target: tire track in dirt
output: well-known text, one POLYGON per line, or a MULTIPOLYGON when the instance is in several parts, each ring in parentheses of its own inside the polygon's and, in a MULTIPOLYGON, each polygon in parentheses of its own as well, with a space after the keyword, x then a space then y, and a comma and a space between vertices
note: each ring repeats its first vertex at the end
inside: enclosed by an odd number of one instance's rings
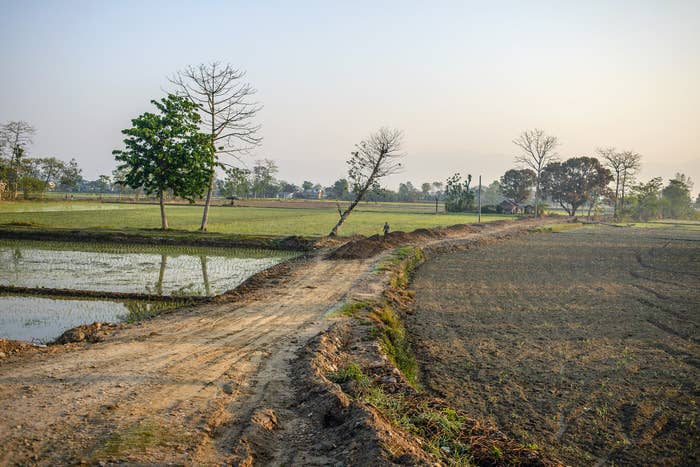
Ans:
POLYGON ((266 360, 274 364, 269 373, 285 372, 278 358, 270 360, 269 355, 291 356, 304 340, 292 336, 311 337, 329 324, 320 318, 327 308, 342 298, 360 276, 370 269, 373 260, 337 262, 324 261, 317 257, 295 271, 276 288, 257 291, 237 302, 205 305, 174 313, 119 331, 104 342, 73 350, 67 348, 52 355, 30 356, 0 365, 0 443, 3 447, 0 463, 30 463, 49 464, 110 459, 150 462, 192 462, 196 458, 207 460, 226 458, 225 445, 203 453, 202 445, 214 445, 207 440, 218 422, 211 419, 233 403, 256 390, 250 383, 266 360), (130 434, 145 419, 163 427, 159 442, 145 450, 117 444, 116 452, 104 450, 130 434))

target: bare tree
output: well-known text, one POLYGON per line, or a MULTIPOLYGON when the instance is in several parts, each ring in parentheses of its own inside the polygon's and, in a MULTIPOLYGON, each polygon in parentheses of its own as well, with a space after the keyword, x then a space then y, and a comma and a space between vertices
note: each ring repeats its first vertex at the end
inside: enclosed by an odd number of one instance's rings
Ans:
POLYGON ((627 150, 620 153, 622 164, 621 177, 622 175, 621 190, 620 210, 624 209, 625 197, 625 188, 634 181, 634 177, 641 166, 641 155, 632 151, 627 150))
POLYGON ((539 207, 541 192, 541 182, 543 169, 547 164, 556 160, 558 156, 556 152, 556 147, 560 144, 557 137, 546 135, 542 129, 535 129, 522 132, 520 136, 512 142, 521 149, 522 153, 515 160, 518 164, 531 169, 535 172, 535 215, 539 218, 539 207))
POLYGON ((22 121, 11 121, 0 126, 0 149, 9 162, 9 169, 7 185, 13 199, 16 199, 23 166, 22 159, 24 156, 26 146, 33 143, 33 137, 37 130, 29 123, 22 121))
POLYGON ((606 148, 599 148, 596 150, 599 156, 605 160, 607 165, 611 170, 614 175, 615 180, 614 209, 614 216, 618 216, 618 207, 619 193, 621 181, 621 176, 623 168, 623 161, 622 154, 617 152, 615 147, 608 147, 606 148))
POLYGON ((354 199, 344 211, 338 208, 340 219, 328 235, 335 236, 341 226, 356 206, 370 190, 379 188, 379 180, 389 175, 397 173, 401 170, 401 164, 398 160, 405 155, 400 152, 404 133, 398 130, 385 128, 383 127, 356 146, 357 150, 351 153, 351 158, 346 162, 349 166, 348 173, 353 187, 354 199))
MULTIPOLYGON (((229 64, 223 65, 217 61, 209 64, 201 64, 195 67, 191 66, 176 73, 169 81, 176 86, 178 93, 183 95, 198 106, 202 119, 203 130, 210 134, 215 157, 215 165, 222 166, 221 156, 228 155, 237 158, 239 154, 247 151, 260 144, 263 139, 257 134, 261 126, 254 123, 253 119, 262 106, 250 98, 257 92, 250 84, 241 81, 245 75, 244 71, 234 68, 229 64)), ((206 231, 210 204, 214 187, 215 173, 212 171, 200 229, 206 231)))

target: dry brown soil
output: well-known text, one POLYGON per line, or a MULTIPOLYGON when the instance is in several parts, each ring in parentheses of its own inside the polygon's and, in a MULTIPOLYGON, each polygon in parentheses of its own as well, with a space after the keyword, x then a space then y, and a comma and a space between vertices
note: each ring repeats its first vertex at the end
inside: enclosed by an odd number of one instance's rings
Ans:
MULTIPOLYGON (((319 417, 317 404, 298 383, 301 378, 297 355, 307 342, 334 322, 323 315, 346 298, 380 296, 383 287, 376 273, 381 256, 365 259, 330 261, 319 253, 281 279, 274 279, 244 294, 184 309, 135 325, 123 326, 100 342, 53 346, 48 352, 31 352, 0 359, 0 465, 52 465, 87 462, 171 463, 192 465, 237 463, 315 465, 351 462, 364 446, 356 441, 352 452, 348 447, 351 439, 361 439, 356 432, 338 432, 330 439, 327 416, 319 417)), ((440 241, 456 243, 522 231, 538 222, 530 221, 515 223, 500 223, 468 233, 459 231, 440 241)))
POLYGON ((427 389, 477 418, 486 418, 524 445, 535 445, 574 465, 698 465, 700 454, 700 287, 700 231, 677 227, 647 229, 595 226, 554 233, 538 233, 503 242, 434 257, 418 269, 413 285, 417 298, 407 323, 422 371, 422 381, 427 389))
POLYGON ((46 465, 107 459, 154 462, 196 463, 223 462, 232 457, 235 443, 229 443, 266 398, 283 397, 289 386, 288 362, 302 343, 329 325, 321 318, 329 306, 341 300, 354 283, 371 267, 372 260, 335 262, 315 258, 277 286, 259 290, 233 303, 208 304, 168 315, 121 330, 101 343, 64 349, 50 355, 34 354, 0 364, 0 463, 24 464, 34 460, 46 465), (226 427, 226 436, 213 435, 221 425, 226 427))

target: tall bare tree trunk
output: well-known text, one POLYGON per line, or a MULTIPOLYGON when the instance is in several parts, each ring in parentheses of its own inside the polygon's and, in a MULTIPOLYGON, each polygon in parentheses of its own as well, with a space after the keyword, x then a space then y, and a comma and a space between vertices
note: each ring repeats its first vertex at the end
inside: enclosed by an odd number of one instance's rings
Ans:
POLYGON ((207 230, 208 217, 211 200, 213 191, 215 176, 214 172, 212 172, 206 198, 200 230, 205 231, 207 230))
POLYGON ((167 218, 165 212, 165 194, 164 190, 160 190, 160 207, 162 226, 162 230, 166 230, 168 229, 168 225, 167 218))
MULTIPOLYGON (((177 88, 179 92, 198 106, 203 123, 211 136, 214 164, 212 171, 220 164, 221 155, 236 155, 260 144, 262 138, 256 135, 260 127, 251 121, 262 106, 248 99, 257 92, 250 84, 240 82, 246 72, 234 68, 229 64, 222 64, 218 62, 207 64, 201 64, 196 67, 190 66, 176 73, 170 80, 177 88)), ((215 173, 212 173, 203 212, 200 230, 206 231, 214 186, 215 173)))
POLYGON ((616 178, 616 188, 615 192, 614 209, 614 217, 618 218, 618 203, 619 193, 620 181, 619 179, 620 175, 618 171, 616 178))
POLYGON ((623 173, 622 183, 621 190, 621 194, 620 211, 624 210, 625 197, 625 193, 626 177, 627 177, 626 170, 624 170, 623 173))

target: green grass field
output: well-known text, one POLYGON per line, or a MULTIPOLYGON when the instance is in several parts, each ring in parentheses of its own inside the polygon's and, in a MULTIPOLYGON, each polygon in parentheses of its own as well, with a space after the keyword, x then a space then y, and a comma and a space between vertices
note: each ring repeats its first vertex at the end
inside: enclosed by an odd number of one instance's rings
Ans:
MULTIPOLYGON (((83 229, 107 228, 112 229, 156 229, 160 227, 159 207, 155 205, 84 202, 52 202, 28 201, 24 202, 3 202, 0 206, 0 224, 18 223, 40 227, 83 229)), ((337 220, 338 214, 334 206, 327 209, 240 207, 229 207, 213 206, 210 211, 209 231, 228 234, 286 236, 290 235, 317 236, 326 236, 337 220)), ((476 214, 437 214, 411 210, 411 205, 382 209, 381 205, 369 204, 355 210, 341 229, 340 234, 346 236, 356 234, 370 235, 380 233, 385 221, 389 223, 392 231, 409 231, 421 228, 476 222, 476 214)), ((172 205, 165 209, 171 229, 196 231, 201 223, 202 206, 172 205)), ((482 215, 482 222, 513 218, 507 215, 482 215)))

